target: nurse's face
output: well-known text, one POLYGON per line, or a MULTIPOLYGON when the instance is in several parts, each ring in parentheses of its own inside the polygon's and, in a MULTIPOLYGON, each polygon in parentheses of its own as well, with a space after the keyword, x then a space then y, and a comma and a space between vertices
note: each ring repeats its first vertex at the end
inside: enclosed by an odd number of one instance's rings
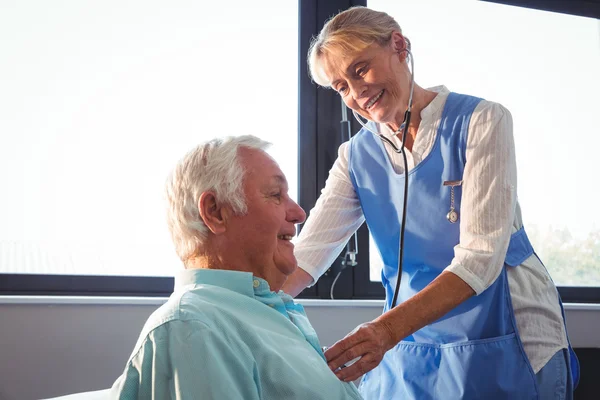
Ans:
POLYGON ((403 120, 409 97, 411 77, 406 62, 407 53, 402 51, 407 44, 400 33, 394 32, 388 45, 381 46, 375 43, 361 51, 345 55, 340 52, 323 55, 323 66, 325 74, 331 83, 331 87, 339 93, 346 105, 360 114, 364 118, 383 124, 388 124, 395 130, 403 120))

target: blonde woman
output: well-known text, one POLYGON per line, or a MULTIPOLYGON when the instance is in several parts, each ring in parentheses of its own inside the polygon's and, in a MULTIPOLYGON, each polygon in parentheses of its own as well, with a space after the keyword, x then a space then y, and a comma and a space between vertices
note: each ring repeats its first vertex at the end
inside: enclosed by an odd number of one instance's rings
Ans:
POLYGON ((383 316, 360 326, 325 352, 330 367, 342 381, 351 381, 365 374, 359 389, 366 399, 498 399, 571 398, 578 374, 577 361, 569 345, 560 300, 556 288, 531 245, 524 230, 516 190, 517 177, 511 114, 502 105, 474 97, 453 93, 443 86, 426 89, 414 83, 409 65, 411 45, 398 24, 390 15, 358 6, 340 13, 327 22, 309 50, 309 66, 314 82, 337 91, 347 106, 368 121, 364 129, 341 147, 322 194, 301 233, 295 252, 300 267, 287 281, 283 290, 294 295, 315 282, 334 260, 352 233, 366 220, 384 262, 382 281, 387 296, 383 316), (397 290, 400 228, 404 228, 403 269, 397 290), (403 202, 408 174, 407 218, 402 225, 403 202), (407 159, 393 149, 403 147, 407 159), (358 361, 345 368, 339 368, 359 357, 358 361))

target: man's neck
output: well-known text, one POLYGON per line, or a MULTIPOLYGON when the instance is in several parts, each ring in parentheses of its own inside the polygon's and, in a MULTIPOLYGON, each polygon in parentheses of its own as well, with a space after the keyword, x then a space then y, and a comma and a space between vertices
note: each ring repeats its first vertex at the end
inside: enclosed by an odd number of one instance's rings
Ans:
POLYGON ((212 267, 212 264, 209 257, 207 256, 195 256, 191 258, 190 258, 184 262, 185 268, 188 269, 221 269, 212 267))
POLYGON ((268 282, 271 291, 278 292, 281 288, 287 277, 281 276, 263 276, 264 274, 260 271, 253 270, 247 267, 246 263, 224 262, 224 260, 219 257, 208 255, 198 255, 189 259, 184 263, 187 270, 188 269, 205 269, 228 270, 233 271, 248 272, 253 274, 253 276, 261 278, 268 282))

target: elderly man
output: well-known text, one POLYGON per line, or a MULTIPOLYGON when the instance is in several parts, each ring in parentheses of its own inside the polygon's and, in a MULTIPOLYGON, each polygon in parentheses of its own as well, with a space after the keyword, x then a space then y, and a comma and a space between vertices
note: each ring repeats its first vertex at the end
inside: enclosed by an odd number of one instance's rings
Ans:
POLYGON ((268 144, 252 135, 213 140, 194 149, 177 164, 167 183, 168 223, 176 250, 186 269, 176 276, 174 292, 166 304, 153 313, 145 325, 124 372, 113 385, 111 397, 125 399, 361 399, 353 384, 341 382, 328 368, 317 337, 302 308, 280 289, 287 278, 297 267, 291 240, 295 233, 295 225, 305 220, 306 214, 288 195, 287 181, 276 162, 264 152, 268 144))

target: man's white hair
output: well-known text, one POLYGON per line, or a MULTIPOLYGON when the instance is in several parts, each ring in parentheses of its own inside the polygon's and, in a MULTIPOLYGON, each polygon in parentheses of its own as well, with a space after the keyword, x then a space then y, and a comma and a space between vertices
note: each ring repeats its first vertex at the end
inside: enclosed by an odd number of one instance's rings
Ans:
POLYGON ((214 191, 218 205, 229 205, 236 214, 245 214, 247 209, 243 186, 244 169, 239 160, 239 148, 243 147, 265 151, 271 144, 251 135, 217 138, 199 145, 184 156, 178 163, 167 179, 166 188, 167 210, 167 222, 176 251, 181 260, 185 262, 200 251, 208 235, 209 230, 200 216, 198 205, 201 194, 207 191, 214 191))

